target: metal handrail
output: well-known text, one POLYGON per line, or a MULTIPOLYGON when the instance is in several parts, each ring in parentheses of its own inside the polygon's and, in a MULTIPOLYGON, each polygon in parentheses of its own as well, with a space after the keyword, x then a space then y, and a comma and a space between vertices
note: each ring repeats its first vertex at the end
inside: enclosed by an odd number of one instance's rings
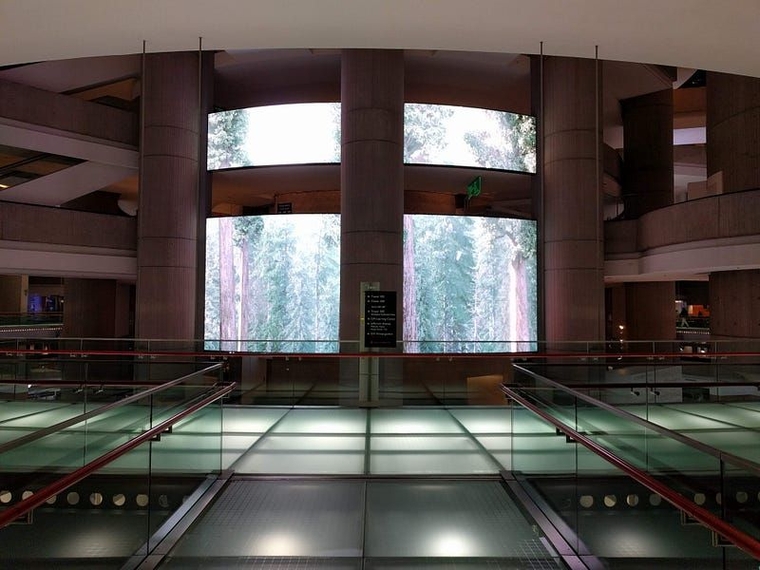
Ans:
POLYGON ((102 406, 90 411, 38 430, 0 445, 0 454, 37 440, 112 410, 160 392, 177 385, 194 376, 212 371, 221 368, 223 364, 219 363, 154 387, 102 406))
POLYGON ((619 457, 579 432, 571 428, 536 406, 506 386, 502 386, 502 390, 505 394, 561 431, 569 438, 579 443, 600 457, 623 471, 635 480, 714 532, 755 558, 760 560, 760 542, 754 538, 721 519, 709 511, 696 505, 663 483, 619 457))
POLYGON ((611 389, 634 388, 709 388, 736 387, 750 387, 755 388, 760 387, 760 381, 752 381, 730 380, 721 381, 709 380, 704 381, 700 380, 688 381, 669 381, 643 382, 639 381, 631 382, 615 380, 614 382, 600 382, 578 383, 569 382, 562 385, 571 389, 611 389))
POLYGON ((58 480, 52 483, 11 507, 0 512, 0 529, 32 511, 52 497, 62 492, 91 474, 124 455, 136 447, 166 431, 182 419, 230 393, 234 388, 234 383, 222 387, 202 400, 176 414, 170 418, 117 447, 58 480))
MULTIPOLYGON (((103 356, 144 357, 194 357, 211 359, 238 356, 302 359, 325 358, 365 358, 369 356, 376 358, 434 358, 445 359, 490 358, 497 357, 512 358, 520 360, 563 359, 599 360, 617 358, 626 360, 642 358, 647 360, 658 359, 698 358, 704 359, 743 358, 753 357, 760 360, 760 351, 745 350, 741 351, 712 351, 705 353, 687 353, 675 351, 669 352, 612 350, 595 352, 589 351, 547 351, 451 352, 424 353, 420 352, 396 352, 372 353, 355 351, 326 353, 249 351, 216 349, 210 350, 183 350, 137 349, 131 350, 107 349, 94 349, 90 350, 50 348, 45 349, 33 348, 4 348, 0 338, 0 356, 22 356, 35 355, 46 356, 99 357, 103 356)), ((524 341, 493 341, 493 344, 508 344, 524 341)), ((66 339, 29 339, 38 341, 47 340, 59 343, 66 339)), ((311 342, 310 341, 294 341, 277 341, 278 342, 311 342)), ((676 345, 678 341, 668 341, 676 345)))
POLYGON ((546 383, 555 388, 559 389, 572 396, 605 410, 619 417, 637 424, 711 456, 721 461, 741 468, 751 472, 760 478, 760 464, 714 447, 646 420, 631 413, 591 397, 515 364, 514 368, 536 379, 546 383))

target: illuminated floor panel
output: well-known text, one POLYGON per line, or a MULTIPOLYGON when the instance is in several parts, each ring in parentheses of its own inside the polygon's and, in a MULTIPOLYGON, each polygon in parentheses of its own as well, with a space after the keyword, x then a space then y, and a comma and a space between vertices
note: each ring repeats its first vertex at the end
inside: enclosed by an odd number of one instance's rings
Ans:
POLYGON ((234 480, 224 493, 182 539, 163 568, 178 570, 206 568, 327 569, 372 568, 376 570, 438 568, 474 569, 526 569, 561 568, 501 484, 495 481, 475 482, 434 481, 416 482, 301 481, 254 481, 234 480))
POLYGON ((370 473, 386 475, 393 474, 475 474, 498 473, 499 467, 486 452, 482 451, 471 438, 464 436, 373 436, 371 440, 370 473))
POLYGON ((364 470, 364 462, 365 440, 364 436, 311 436, 307 434, 303 436, 285 436, 271 435, 264 438, 232 465, 237 473, 256 474, 308 474, 312 475, 341 474, 362 474, 364 470))
POLYGON ((366 557, 410 557, 417 558, 440 557, 465 557, 526 558, 537 549, 549 557, 529 523, 498 482, 375 482, 367 485, 366 557))
POLYGON ((372 434, 428 434, 463 433, 464 429, 452 416, 448 411, 443 409, 408 408, 395 410, 385 409, 373 410, 370 417, 372 434))
MULTIPOLYGON (((173 431, 150 445, 154 453, 153 469, 166 472, 232 468, 242 473, 265 474, 445 474, 458 475, 492 473, 505 469, 528 473, 609 470, 607 464, 555 434, 555 429, 522 408, 497 407, 407 408, 380 409, 229 406, 208 409, 179 423, 173 431)), ((62 469, 74 467, 109 450, 145 428, 149 424, 145 406, 126 406, 99 416, 83 426, 77 426, 2 455, 2 466, 13 471, 50 466, 62 469)), ((680 432, 705 443, 755 461, 760 461, 760 448, 756 444, 759 428, 752 428, 760 417, 760 406, 755 401, 726 403, 676 404, 625 407, 680 432)), ((584 408, 577 411, 581 427, 613 448, 634 450, 635 454, 647 454, 652 466, 662 465, 682 469, 712 469, 711 461, 660 437, 643 436, 643 429, 602 410, 584 408)), ((0 403, 0 443, 10 441, 81 411, 81 406, 25 401, 0 403)), ((147 444, 108 467, 108 472, 144 471, 149 462, 147 444)))
POLYGON ((196 525, 186 534, 172 555, 182 558, 187 557, 210 560, 219 557, 361 557, 363 484, 359 482, 259 481, 232 481, 223 494, 196 525))
POLYGON ((273 433, 339 434, 364 434, 366 430, 367 416, 367 411, 360 409, 320 408, 301 408, 292 410, 273 428, 273 433))
POLYGON ((468 431, 473 434, 487 434, 500 433, 504 434, 511 433, 512 429, 512 410, 509 408, 453 408, 449 410, 452 416, 468 431))

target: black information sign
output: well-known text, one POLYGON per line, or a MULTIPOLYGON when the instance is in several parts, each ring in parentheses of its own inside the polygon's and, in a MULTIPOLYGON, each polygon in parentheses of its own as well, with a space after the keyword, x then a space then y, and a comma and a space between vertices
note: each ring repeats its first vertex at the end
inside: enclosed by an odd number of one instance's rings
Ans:
POLYGON ((280 214, 292 214, 293 212, 292 206, 292 202, 283 202, 277 204, 277 213, 280 214))
POLYGON ((396 312, 396 291, 370 291, 365 291, 365 314, 364 343, 366 348, 385 347, 396 348, 397 317, 396 312))

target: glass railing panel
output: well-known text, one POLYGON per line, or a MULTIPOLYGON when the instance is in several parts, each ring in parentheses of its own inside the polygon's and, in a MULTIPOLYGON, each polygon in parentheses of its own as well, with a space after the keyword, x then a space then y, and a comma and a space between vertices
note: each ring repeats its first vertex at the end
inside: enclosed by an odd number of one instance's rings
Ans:
MULTIPOLYGON (((187 468, 180 474, 156 469, 155 464, 167 464, 167 455, 177 457, 171 441, 172 433, 157 441, 149 441, 134 449, 112 464, 88 476, 36 508, 31 516, 0 530, 0 564, 4 567, 35 567, 46 564, 52 567, 87 567, 96 563, 101 567, 118 568, 132 556, 148 554, 149 539, 205 478, 205 473, 187 468)), ((27 492, 42 492, 46 480, 25 486, 21 495, 13 495, 5 506, 13 506, 27 492)), ((206 453, 217 458, 212 462, 218 465, 220 449, 217 424, 214 438, 209 439, 206 453)), ((211 415, 220 416, 219 404, 211 415)))
POLYGON ((87 437, 83 431, 54 433, 40 440, 17 447, 12 442, 29 436, 38 430, 60 423, 83 414, 87 409, 90 391, 78 385, 45 382, 29 384, 25 380, 0 385, 4 397, 0 405, 0 474, 0 487, 12 496, 23 493, 30 484, 41 484, 58 474, 83 465, 87 437))
MULTIPOLYGON (((170 389, 171 406, 157 405, 158 394, 140 396, 140 389, 129 385, 92 385, 63 382, 13 385, 14 399, 0 403, 0 431, 2 435, 0 458, 3 473, 0 477, 0 487, 14 495, 31 485, 41 487, 62 474, 70 472, 128 441, 174 413, 189 406, 211 388, 206 384, 192 386, 194 379, 203 377, 202 373, 183 380, 186 385, 179 390, 170 389), (122 405, 123 398, 134 397, 136 393, 137 399, 122 405)), ((216 379, 220 378, 220 371, 215 371, 216 379)))
POLYGON ((737 465, 724 462, 722 476, 717 487, 716 493, 712 500, 716 502, 716 507, 720 510, 722 518, 746 533, 760 539, 760 479, 757 472, 737 465))
POLYGON ((173 411, 192 414, 150 440, 144 432, 150 424, 151 411, 150 396, 92 418, 83 425, 70 427, 2 454, 0 481, 0 517, 7 508, 14 508, 30 495, 45 496, 46 487, 71 473, 73 486, 60 490, 26 516, 0 530, 0 567, 52 566, 84 567, 96 562, 101 567, 120 567, 125 560, 136 554, 147 555, 150 537, 210 473, 218 473, 222 467, 222 401, 208 403, 210 391, 206 389, 204 401, 192 397, 173 411), (94 472, 74 470, 89 468, 83 462, 117 452, 122 454, 94 472), (139 436, 146 441, 129 451, 118 446, 139 436), (27 461, 11 463, 7 460, 23 450, 27 461), (80 442, 87 437, 86 446, 80 442), (206 407, 195 411, 203 403, 206 407))
POLYGON ((333 355, 248 355, 231 357, 229 378, 239 383, 237 403, 258 405, 341 406, 373 405, 386 407, 417 405, 442 406, 491 405, 504 406, 504 399, 499 387, 503 382, 508 382, 511 374, 510 359, 500 355, 404 355, 367 353, 367 357, 353 354, 333 355))
POLYGON ((558 434, 555 428, 542 420, 529 410, 518 406, 512 406, 512 440, 511 459, 512 471, 517 473, 532 474, 542 473, 555 474, 576 473, 578 464, 578 456, 576 446, 568 442, 564 435, 558 434))
MULTIPOLYGON (((737 470, 745 476, 752 473, 757 480, 760 469, 726 457, 716 448, 711 448, 703 436, 699 442, 679 433, 695 434, 701 431, 715 438, 718 431, 725 431, 725 423, 694 413, 685 413, 676 409, 687 405, 649 405, 648 417, 677 428, 678 432, 625 415, 626 411, 589 399, 588 394, 592 389, 573 392, 534 375, 529 375, 515 391, 539 410, 579 433, 583 437, 625 462, 632 468, 647 474, 696 505, 742 529, 751 536, 758 536, 760 532, 757 515, 748 508, 749 496, 731 490, 731 498, 726 501, 725 488, 732 479, 731 474, 737 470), (565 397, 575 397, 575 417, 569 417, 567 406, 557 406, 555 391, 565 392, 565 397), (734 505, 729 521, 727 508, 729 504, 734 505), (745 501, 739 504, 737 496, 745 501)), ((579 461, 578 474, 585 472, 579 461)))
MULTIPOLYGON (((178 496, 175 490, 177 484, 186 489, 192 489, 209 474, 218 474, 224 469, 223 458, 223 400, 220 399, 174 424, 170 433, 163 433, 159 439, 150 442, 144 451, 150 458, 151 493, 148 498, 147 512, 150 535, 182 504, 186 496, 178 496)), ((128 471, 128 466, 120 461, 116 461, 111 470, 128 471)))
POLYGON ((684 520, 680 511, 640 484, 616 472, 604 477, 533 477, 528 480, 530 484, 548 504, 552 511, 574 531, 579 553, 590 553, 601 559, 606 568, 688 568, 723 569, 724 558, 739 550, 734 548, 721 549, 713 546, 711 532, 702 526, 684 520))
MULTIPOLYGON (((145 545, 150 534, 157 527, 147 516, 151 486, 148 475, 149 459, 148 454, 138 449, 133 452, 140 458, 132 458, 130 472, 119 475, 96 473, 51 498, 28 516, 0 530, 0 563, 5 567, 88 567, 96 563, 101 567, 118 568, 136 552, 146 553, 145 545)), ((18 487, 4 506, 12 507, 28 493, 38 493, 58 478, 59 474, 26 482, 18 487)))

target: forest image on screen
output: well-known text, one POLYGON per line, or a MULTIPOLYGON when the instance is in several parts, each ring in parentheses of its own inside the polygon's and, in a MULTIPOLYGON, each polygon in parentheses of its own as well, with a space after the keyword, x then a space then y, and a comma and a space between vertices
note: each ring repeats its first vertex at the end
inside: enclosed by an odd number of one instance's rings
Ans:
MULTIPOLYGON (((211 218, 207 221, 205 334, 208 349, 274 352, 337 352, 340 297, 340 216, 333 213, 211 218)), ((534 350, 537 336, 536 267, 536 223, 528 220, 464 216, 404 215, 404 307, 403 330, 404 349, 408 352, 488 352, 534 350)))
POLYGON ((514 219, 461 216, 407 215, 404 219, 404 326, 405 347, 408 352, 489 352, 533 350, 537 334, 537 306, 536 225, 534 221, 514 219))
POLYGON ((283 215, 211 218, 207 220, 205 333, 206 347, 212 349, 272 352, 333 352, 337 351, 340 259, 340 215, 283 215))
MULTIPOLYGON (((339 163, 341 159, 341 107, 339 102, 271 105, 209 113, 208 120, 207 168, 211 170, 257 166, 316 163, 339 163)), ((404 107, 404 146, 403 159, 405 163, 460 166, 528 172, 536 172, 536 124, 535 117, 490 109, 444 105, 406 103, 404 107)))

